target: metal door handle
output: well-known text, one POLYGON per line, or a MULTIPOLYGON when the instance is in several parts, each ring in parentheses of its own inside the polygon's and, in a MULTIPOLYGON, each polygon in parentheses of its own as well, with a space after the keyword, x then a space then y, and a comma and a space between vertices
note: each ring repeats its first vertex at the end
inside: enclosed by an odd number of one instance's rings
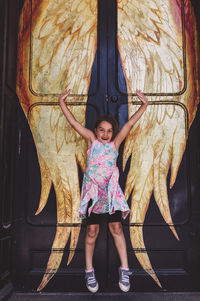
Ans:
POLYGON ((116 103, 118 100, 118 96, 116 95, 112 95, 111 97, 111 101, 114 103, 116 103))

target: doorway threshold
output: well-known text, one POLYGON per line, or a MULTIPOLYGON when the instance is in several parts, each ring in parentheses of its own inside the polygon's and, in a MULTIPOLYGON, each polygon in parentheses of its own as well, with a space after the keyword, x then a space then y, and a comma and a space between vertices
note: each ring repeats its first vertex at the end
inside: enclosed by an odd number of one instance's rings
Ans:
POLYGON ((19 293, 13 293, 7 301, 71 301, 73 297, 73 301, 95 301, 93 300, 100 301, 112 301, 110 300, 119 301, 148 301, 200 301, 200 292, 170 292, 162 293, 164 292, 150 293, 135 292, 123 293, 98 293, 94 294, 90 293, 23 293, 17 292, 19 293))

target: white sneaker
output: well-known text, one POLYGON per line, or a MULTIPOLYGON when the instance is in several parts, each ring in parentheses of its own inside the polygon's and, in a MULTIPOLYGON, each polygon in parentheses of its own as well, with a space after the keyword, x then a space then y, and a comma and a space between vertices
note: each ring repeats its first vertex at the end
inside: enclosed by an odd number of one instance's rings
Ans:
POLYGON ((85 272, 85 276, 86 284, 87 287, 90 292, 95 293, 98 291, 99 287, 98 283, 95 276, 94 270, 90 272, 85 272))
POLYGON ((129 276, 132 275, 132 272, 128 271, 130 270, 122 269, 120 266, 119 271, 119 285, 120 289, 124 292, 128 292, 130 289, 130 281, 129 276))

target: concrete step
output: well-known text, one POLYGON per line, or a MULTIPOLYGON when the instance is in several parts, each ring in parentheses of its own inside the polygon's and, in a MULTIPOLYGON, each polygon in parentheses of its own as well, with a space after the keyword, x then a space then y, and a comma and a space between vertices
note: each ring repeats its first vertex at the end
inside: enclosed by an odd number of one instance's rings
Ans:
POLYGON ((70 300, 77 301, 113 301, 170 301, 200 301, 200 292, 170 292, 162 293, 164 292, 152 293, 142 293, 136 292, 138 293, 129 292, 131 293, 98 293, 94 294, 88 293, 13 293, 7 301, 72 301, 70 300))

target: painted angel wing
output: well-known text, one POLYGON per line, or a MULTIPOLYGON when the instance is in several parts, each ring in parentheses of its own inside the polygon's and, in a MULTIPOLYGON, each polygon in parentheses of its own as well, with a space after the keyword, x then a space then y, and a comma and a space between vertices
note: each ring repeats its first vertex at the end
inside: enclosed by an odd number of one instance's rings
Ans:
POLYGON ((69 106, 76 119, 84 125, 85 121, 85 105, 76 106, 76 102, 86 103, 88 97, 80 95, 87 95, 89 87, 91 71, 95 56, 97 40, 97 1, 89 0, 79 1, 75 0, 60 0, 56 1, 34 0, 31 8, 31 1, 25 0, 20 19, 19 37, 18 60, 17 92, 22 107, 28 119, 37 151, 40 166, 42 183, 40 203, 36 215, 42 211, 47 201, 52 183, 56 192, 57 208, 57 228, 50 257, 47 265, 46 272, 38 289, 41 290, 55 274, 60 264, 66 244, 70 235, 70 254, 68 260, 68 265, 73 257, 79 237, 80 227, 64 226, 67 224, 80 223, 78 216, 80 201, 78 163, 84 171, 86 162, 86 146, 84 141, 70 126, 62 113, 57 101, 57 95, 68 88, 72 89, 69 106))
MULTIPOLYGON (((149 94, 154 93, 159 95, 149 96, 150 104, 142 117, 133 128, 126 140, 123 157, 123 167, 131 155, 130 169, 127 178, 125 190, 127 200, 132 192, 130 222, 132 224, 143 224, 152 192, 154 196, 159 209, 165 221, 170 227, 176 238, 178 238, 172 219, 169 206, 167 190, 167 173, 171 167, 171 175, 170 188, 174 184, 180 163, 185 149, 187 134, 187 113, 190 126, 195 116, 198 102, 197 94, 197 47, 195 21, 189 0, 184 2, 175 0, 156 0, 144 1, 118 0, 118 47, 126 81, 128 93, 134 93, 137 88, 149 94), (182 31, 182 26, 185 17, 185 31, 182 31)), ((130 226, 130 233, 133 249, 145 250, 142 227, 130 226)), ((153 278, 160 287, 161 285, 153 269, 147 252, 135 252, 141 265, 153 278)), ((137 99, 129 95, 129 118, 138 108, 137 99)))

